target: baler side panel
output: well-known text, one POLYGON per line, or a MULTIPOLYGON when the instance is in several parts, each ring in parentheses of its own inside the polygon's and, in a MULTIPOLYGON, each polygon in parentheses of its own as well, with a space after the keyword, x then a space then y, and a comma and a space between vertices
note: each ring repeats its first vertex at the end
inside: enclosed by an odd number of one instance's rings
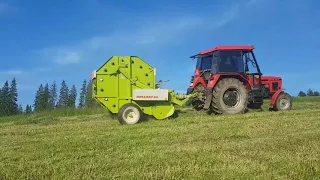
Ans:
POLYGON ((132 101, 132 88, 130 79, 132 78, 131 75, 132 68, 129 56, 119 56, 118 61, 120 66, 120 73, 117 73, 119 85, 118 83, 118 105, 117 107, 118 109, 125 104, 133 102, 132 101), (128 66, 126 67, 121 67, 123 66, 128 66))
POLYGON ((101 74, 97 74, 97 81, 99 81, 99 83, 97 83, 97 96, 100 97, 116 98, 118 95, 118 78, 117 76, 113 76, 101 74), (110 85, 112 85, 112 88, 110 88, 110 85))
POLYGON ((138 57, 132 56, 131 58, 132 68, 131 75, 133 79, 134 80, 139 81, 139 84, 137 84, 138 88, 149 89, 147 88, 154 89, 155 89, 155 81, 154 68, 138 57), (142 86, 144 87, 139 87, 142 86))
MULTIPOLYGON (((155 79, 154 68, 138 57, 132 56, 112 56, 108 61, 97 70, 96 75, 96 88, 97 92, 95 96, 98 101, 106 107, 113 113, 117 113, 122 105, 129 103, 139 103, 132 102, 133 90, 136 89, 155 89, 155 79)), ((149 113, 152 114, 152 112, 149 113)))
POLYGON ((112 113, 117 113, 119 104, 118 99, 119 88, 118 75, 117 73, 113 73, 111 72, 116 72, 118 68, 119 62, 118 63, 119 57, 117 56, 113 56, 100 68, 97 70, 96 75, 96 87, 97 91, 96 96, 98 101, 108 108, 112 113))

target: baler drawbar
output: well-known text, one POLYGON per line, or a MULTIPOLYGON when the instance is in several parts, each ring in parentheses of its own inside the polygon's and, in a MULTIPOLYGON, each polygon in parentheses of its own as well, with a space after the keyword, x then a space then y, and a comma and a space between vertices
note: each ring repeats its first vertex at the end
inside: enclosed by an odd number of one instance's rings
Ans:
POLYGON ((122 124, 134 124, 140 122, 145 115, 150 115, 158 119, 164 119, 173 115, 175 110, 174 104, 182 106, 188 102, 192 97, 196 96, 196 93, 187 95, 176 94, 173 90, 165 89, 161 89, 156 81, 156 69, 137 56, 113 56, 97 70, 93 72, 91 76, 92 92, 93 98, 99 102, 102 106, 107 108, 112 114, 117 114, 119 122, 122 124))

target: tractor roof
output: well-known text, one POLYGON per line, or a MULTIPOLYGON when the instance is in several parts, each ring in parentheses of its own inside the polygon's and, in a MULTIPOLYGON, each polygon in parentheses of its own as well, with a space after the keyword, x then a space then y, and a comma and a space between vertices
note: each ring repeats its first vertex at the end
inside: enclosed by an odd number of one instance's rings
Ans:
POLYGON ((201 51, 199 54, 205 54, 220 50, 253 50, 254 48, 253 44, 252 46, 216 46, 216 47, 201 51))
POLYGON ((194 57, 198 55, 202 55, 210 53, 215 51, 222 50, 247 50, 249 51, 254 49, 254 46, 252 45, 248 46, 250 45, 239 45, 241 46, 237 45, 239 46, 216 46, 216 47, 201 51, 199 54, 192 56, 190 57, 194 57))

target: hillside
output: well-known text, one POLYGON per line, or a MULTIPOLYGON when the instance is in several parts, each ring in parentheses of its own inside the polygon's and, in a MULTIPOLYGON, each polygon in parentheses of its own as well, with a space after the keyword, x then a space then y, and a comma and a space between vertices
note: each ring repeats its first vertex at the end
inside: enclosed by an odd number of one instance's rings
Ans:
POLYGON ((121 126, 117 120, 112 120, 107 114, 100 110, 96 112, 84 112, 80 115, 66 114, 41 114, 23 115, 0 119, 0 179, 110 179, 114 178, 125 179, 208 179, 224 178, 257 179, 320 179, 320 97, 294 98, 294 110, 286 112, 266 112, 267 103, 263 112, 250 112, 244 115, 226 116, 212 116, 182 108, 179 117, 160 121, 154 120, 131 126, 121 126))

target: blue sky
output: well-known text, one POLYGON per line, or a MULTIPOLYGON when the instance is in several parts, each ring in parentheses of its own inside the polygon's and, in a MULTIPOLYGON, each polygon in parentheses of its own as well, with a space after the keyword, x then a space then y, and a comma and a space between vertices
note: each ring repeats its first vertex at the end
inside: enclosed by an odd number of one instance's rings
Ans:
POLYGON ((91 71, 99 67, 112 55, 135 55, 139 56, 157 68, 157 79, 171 80, 163 87, 174 89, 178 92, 185 92, 189 84, 190 78, 194 71, 195 61, 190 60, 189 56, 217 45, 255 45, 255 52, 261 68, 265 75, 278 75, 283 77, 285 87, 290 94, 297 95, 298 91, 310 88, 320 91, 320 82, 317 78, 320 64, 319 60, 320 44, 320 12, 317 7, 320 7, 320 1, 314 0, 229 0, 225 1, 203 0, 193 1, 189 0, 179 1, 116 0, 112 1, 94 0, 86 0, 68 1, 64 0, 44 1, 0 0, 0 82, 17 77, 19 92, 19 103, 25 105, 33 102, 35 93, 40 83, 52 83, 55 79, 59 85, 63 78, 70 86, 75 84, 79 90, 83 80, 89 78, 91 71), (168 72, 174 72, 174 76, 169 76, 168 72))

